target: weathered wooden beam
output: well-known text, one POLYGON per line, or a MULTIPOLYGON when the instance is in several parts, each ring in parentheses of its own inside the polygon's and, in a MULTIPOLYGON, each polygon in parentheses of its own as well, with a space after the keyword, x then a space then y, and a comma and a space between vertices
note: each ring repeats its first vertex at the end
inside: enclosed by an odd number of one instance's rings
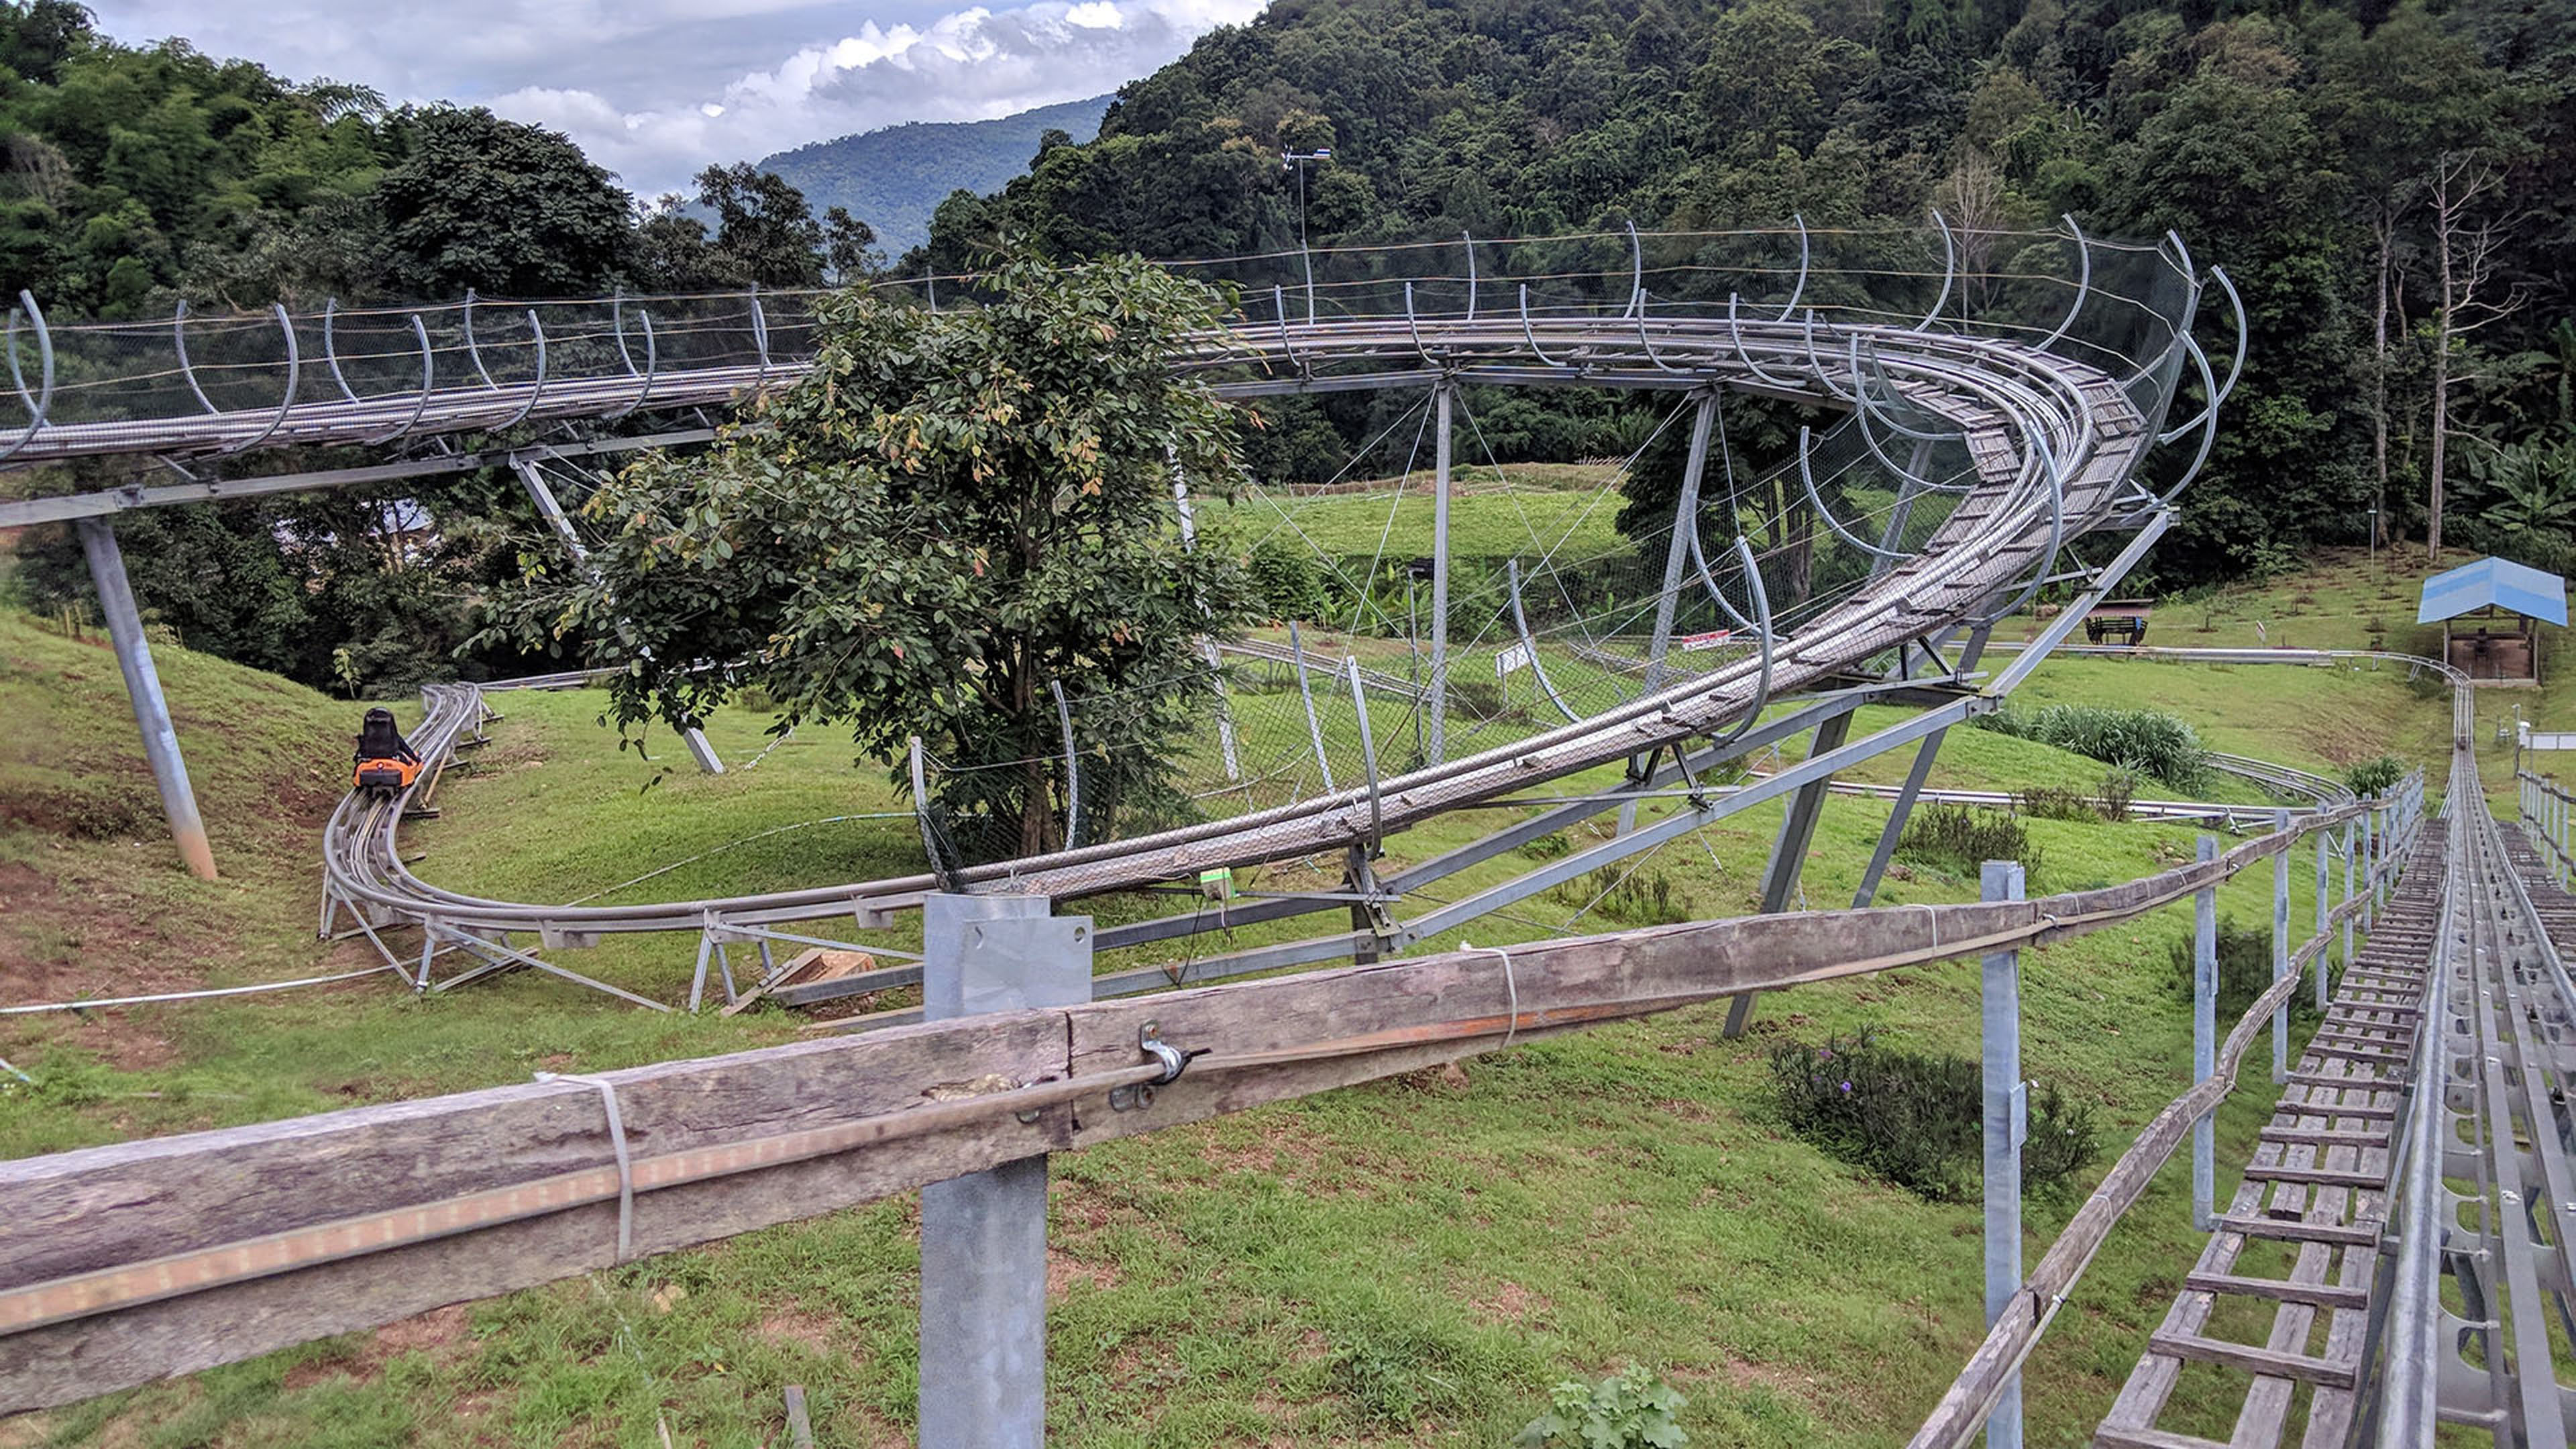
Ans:
POLYGON ((2175 900, 2288 844, 2287 833, 2142 881, 2036 900, 1754 917, 1431 957, 1070 1007, 932 1023, 738 1053, 0 1163, 0 1219, 12 1229, 0 1274, 0 1412, 58 1404, 610 1265, 618 1260, 617 1156, 599 1082, 613 1088, 634 1170, 629 1257, 671 1250, 868 1201, 1040 1152, 1071 1148, 1406 1071, 1526 1039, 1713 999, 2083 934, 2175 900), (1179 1079, 1112 1110, 1112 1088, 1133 1085, 1149 1022, 1166 1042, 1210 1053, 1179 1079))

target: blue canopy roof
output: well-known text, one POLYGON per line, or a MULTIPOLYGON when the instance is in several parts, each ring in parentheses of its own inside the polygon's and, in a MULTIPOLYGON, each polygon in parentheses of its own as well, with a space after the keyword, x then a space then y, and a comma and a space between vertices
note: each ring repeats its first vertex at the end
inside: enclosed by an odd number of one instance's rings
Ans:
POLYGON ((2568 622, 2565 581, 2558 576, 2491 556, 2429 577, 2423 587, 2417 623, 2437 622, 2491 606, 2565 627, 2568 622))

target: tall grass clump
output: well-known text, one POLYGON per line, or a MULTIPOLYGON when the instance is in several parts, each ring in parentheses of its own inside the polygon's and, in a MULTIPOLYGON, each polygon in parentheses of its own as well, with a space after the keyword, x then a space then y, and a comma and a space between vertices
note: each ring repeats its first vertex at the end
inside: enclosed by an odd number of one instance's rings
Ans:
POLYGON ((2029 840, 2027 828, 2010 812, 1970 806, 1931 804, 1916 809, 1899 838, 1896 856, 1959 877, 1974 877, 1986 860, 2016 860, 2024 866, 2026 877, 2035 878, 2040 874, 2042 854, 2029 840))
POLYGON ((2188 722, 2164 711, 2055 703, 2032 712, 2006 708, 1976 719, 1979 727, 2078 753, 2181 790, 2199 786, 2207 767, 2207 751, 2188 722))
MULTIPOLYGON (((2216 933, 2218 974, 2216 1006, 2221 1025, 2243 1014, 2275 982, 2269 922, 2256 926, 2240 925, 2232 916, 2220 920, 2216 933)), ((2194 994, 2193 942, 2187 937, 2173 942, 2168 949, 2169 970, 2180 998, 2188 1002, 2194 994)), ((2289 1004, 2294 1020, 2316 1015, 2311 993, 2303 990, 2292 994, 2289 1004)))
MULTIPOLYGON (((1820 1047, 1784 1042, 1770 1051, 1774 1096, 1788 1126, 1802 1138, 1833 1156, 1936 1202, 1963 1201, 1979 1191, 1982 1177, 1982 1069, 1964 1056, 1925 1054, 1887 1046, 1867 1027, 1848 1037, 1836 1035, 1820 1047)), ((2024 1194, 2065 1192, 2102 1151, 2091 1108, 2047 1085, 2031 1093, 2023 1163, 2024 1194)))

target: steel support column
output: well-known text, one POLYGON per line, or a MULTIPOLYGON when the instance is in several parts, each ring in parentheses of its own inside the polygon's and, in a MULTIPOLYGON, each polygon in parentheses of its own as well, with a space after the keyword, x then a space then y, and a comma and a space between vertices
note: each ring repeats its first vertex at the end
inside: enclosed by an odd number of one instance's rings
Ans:
POLYGON ((1455 384, 1444 376, 1433 387, 1436 417, 1434 522, 1430 676, 1424 708, 1427 714, 1425 741, 1426 764, 1445 763, 1445 706, 1447 689, 1450 581, 1451 577, 1450 534, 1452 451, 1452 419, 1455 384))
MULTIPOLYGON (((1650 638, 1644 677, 1644 692, 1651 695, 1661 689, 1666 677, 1665 665, 1681 590, 1690 555, 1691 532, 1698 527, 1699 497, 1719 400, 1713 387, 1698 399, 1657 603, 1650 638)), ((1632 802, 1621 807, 1616 832, 1623 835, 1634 829, 1637 806, 1632 802)), ((1642 778, 1651 768, 1651 754, 1630 757, 1629 778, 1642 778)))
POLYGON ((2314 850, 2313 933, 2322 939, 2314 957, 2314 1002, 2321 1018, 2329 1005, 2329 967, 2332 954, 2329 927, 2331 885, 2330 870, 2332 831, 2322 830, 2311 834, 2314 850))
MULTIPOLYGON (((2214 884, 2195 893, 2193 976, 2193 1081, 2195 1086, 2215 1074, 2217 969, 2216 948, 2216 889, 2214 884)), ((2192 1187, 2192 1219, 2195 1230, 2206 1234, 2214 1225, 2215 1150, 2214 1109, 2196 1119, 2193 1128, 2192 1187)), ((2198 836, 2196 859, 2204 863, 2216 860, 2220 849, 2214 836, 2198 836)))
MULTIPOLYGON (((1767 915, 1785 910, 1796 893, 1805 856, 1811 848, 1821 809, 1831 787, 1831 774, 1821 774, 1800 786, 1790 801, 1762 880, 1760 911, 1767 915)), ((1848 738, 1852 717, 1848 712, 1832 716, 1818 724, 1809 752, 1810 760, 1839 749, 1848 738)), ((1748 1022, 1756 993, 1746 992, 1732 999, 1723 1035, 1728 1038, 1740 1036, 1748 1022)))
POLYGON ((109 523, 104 517, 84 516, 78 519, 78 530, 150 767, 163 803, 167 821, 183 862, 200 879, 215 880, 218 874, 132 592, 119 546, 109 523))
MULTIPOLYGON (((1037 1155, 926 1187, 922 1190, 919 1442, 923 1449, 1037 1449, 1044 1443, 1047 1157, 1037 1155)), ((933 893, 924 902, 924 1019, 947 1020, 986 1013, 1082 1004, 1091 1000, 1091 923, 1087 917, 1052 917, 1045 897, 933 893)))
MULTIPOLYGON (((589 563, 587 551, 533 457, 516 453, 509 455, 509 464, 527 491, 535 508, 562 542, 575 565, 596 580, 596 569, 589 563)), ((684 745, 699 769, 706 774, 724 774, 724 764, 700 728, 690 725, 680 731, 684 745)))
MULTIPOLYGON (((2026 1092, 2022 1083, 2020 1041, 2020 975, 2018 950, 2007 950, 1983 956, 1981 1007, 1983 1115, 1984 1307, 1989 1328, 2009 1310, 2022 1285, 2022 1146, 2026 1136, 2026 1092)), ((1987 1449, 2021 1449, 2023 1424, 2020 1376, 2010 1377, 1987 1420, 1987 1449)), ((2024 868, 2016 861, 1985 861, 1981 873, 1982 901, 2018 901, 2024 898, 2024 868)))
MULTIPOLYGON (((1930 735, 1921 743, 1905 782, 1892 803, 1889 818, 1874 849, 1852 903, 1852 909, 1864 909, 1872 903, 1934 763, 1946 730, 1930 735)), ((1955 669, 1963 675, 1974 668, 1990 635, 1990 628, 1974 629, 1962 647, 1955 669)))

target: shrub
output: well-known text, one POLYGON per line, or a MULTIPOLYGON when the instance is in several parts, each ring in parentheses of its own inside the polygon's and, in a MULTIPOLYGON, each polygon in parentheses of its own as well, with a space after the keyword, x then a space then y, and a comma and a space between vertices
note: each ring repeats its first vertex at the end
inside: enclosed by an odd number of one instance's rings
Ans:
POLYGON ((2026 827, 2009 812, 1975 807, 1933 804, 1918 807, 1900 836, 1896 855, 1957 876, 1975 876, 1985 860, 2018 860, 2029 878, 2040 873, 2042 853, 2030 843, 2026 827))
POLYGON ((2100 814, 2108 823, 2125 823, 2131 818, 2137 783, 2136 772, 2115 767, 2104 775, 2100 788, 2100 814))
POLYGON ((2189 723, 2159 710, 2059 704, 2028 713, 2008 708, 1977 718, 1979 727, 2063 749, 2184 789, 2197 787, 2206 768, 2206 752, 2189 723))
POLYGON ((1300 545, 1292 545, 1274 536, 1255 543, 1244 562, 1250 588, 1272 619, 1314 620, 1332 611, 1331 593, 1311 551, 1300 545))
POLYGON ((2410 695, 2421 702, 2449 697, 2454 691, 2449 679, 2431 670, 2410 667, 2405 683, 2410 695))
POLYGON ((1688 1444, 1688 1436, 1673 1416, 1687 1402, 1683 1396, 1646 1369, 1632 1365, 1619 1374, 1590 1385, 1574 1380, 1561 1381, 1550 1390, 1551 1409, 1525 1427, 1512 1443, 1526 1449, 1677 1449, 1688 1444))
MULTIPOLYGON (((2275 980, 2269 926, 2240 926, 2233 917, 2220 920, 2216 935, 2218 970, 2217 1010, 2222 1027, 2233 1018, 2241 1016, 2275 980)), ((2169 967, 2179 995, 2188 1002, 2194 991, 2193 942, 2188 935, 2169 946, 2169 967)), ((2311 992, 2293 993, 2290 1003, 2294 1018, 2315 1014, 2311 992)))
MULTIPOLYGON (((1769 1053, 1773 1087, 1786 1124, 1798 1135, 1833 1156, 1934 1201, 1962 1201, 1977 1192, 1983 1175, 1981 1065, 1960 1056, 1920 1053, 1884 1046, 1869 1027, 1849 1037, 1833 1036, 1821 1047, 1782 1042, 1769 1053)), ((2101 1155, 2099 1136, 2090 1108, 2049 1085, 2032 1092, 2022 1166, 2024 1194, 2062 1192, 2101 1155)))
POLYGON ((1672 879, 1663 873, 1634 872, 1623 876, 1617 868, 1604 866, 1551 889, 1551 898, 1621 925, 1639 927, 1679 923, 1691 919, 1687 910, 1675 899, 1672 879))
POLYGON ((2346 782, 2356 794, 2365 798, 2374 798, 2385 794, 2396 787, 2409 772, 2408 762, 2390 753, 2375 758, 2354 764, 2346 771, 2346 782))
POLYGON ((2055 786, 2033 786, 2015 795, 2014 807, 2018 814, 2033 818, 2069 821, 2096 822, 2104 818, 2093 801, 2081 791, 2055 786))

